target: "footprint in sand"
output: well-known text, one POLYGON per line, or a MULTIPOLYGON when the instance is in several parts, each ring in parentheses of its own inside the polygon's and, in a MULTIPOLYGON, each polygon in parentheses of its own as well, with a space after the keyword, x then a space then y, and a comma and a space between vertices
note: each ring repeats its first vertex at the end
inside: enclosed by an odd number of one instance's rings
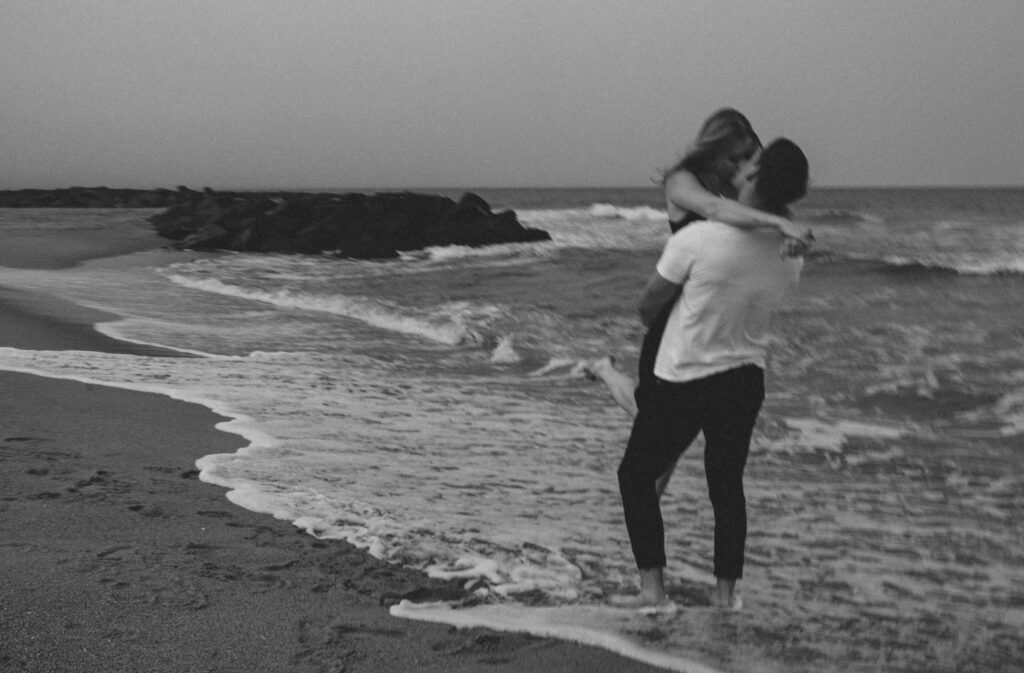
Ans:
POLYGON ((129 510, 137 513, 143 516, 153 518, 170 518, 160 506, 156 505, 151 505, 135 504, 128 507, 129 510))
POLYGON ((380 637, 403 638, 406 634, 403 630, 372 627, 363 624, 353 625, 337 620, 325 622, 301 619, 296 625, 298 643, 302 648, 292 659, 293 665, 314 665, 323 670, 344 670, 348 661, 357 655, 360 636, 369 635, 380 637))
POLYGON ((235 516, 230 513, 222 511, 206 510, 201 511, 197 511, 196 514, 200 516, 212 518, 232 518, 235 516))
POLYGON ((164 473, 170 473, 177 472, 178 468, 169 467, 161 466, 144 466, 143 469, 147 471, 157 472, 164 473))
POLYGON ((33 500, 40 500, 57 499, 62 497, 60 493, 50 492, 42 492, 34 495, 28 496, 28 499, 33 500))
POLYGON ((117 545, 103 550, 96 554, 96 557, 103 559, 117 555, 123 551, 129 551, 135 554, 136 549, 129 545, 117 545))
POLYGON ((103 470, 97 470, 87 477, 79 479, 74 485, 66 489, 68 493, 75 494, 79 498, 103 498, 114 495, 122 495, 132 491, 131 485, 127 482, 114 478, 110 472, 103 470))
POLYGON ((182 576, 167 578, 141 575, 132 577, 128 580, 121 578, 101 578, 100 583, 106 586, 106 601, 115 604, 129 602, 192 610, 200 610, 209 606, 209 598, 200 588, 186 577, 182 576))
POLYGON ((510 655, 517 650, 521 649, 529 642, 530 636, 518 634, 499 634, 489 633, 464 635, 462 631, 456 631, 450 636, 436 643, 431 647, 434 651, 446 655, 477 656, 477 661, 483 664, 498 665, 509 663, 512 659, 510 655))

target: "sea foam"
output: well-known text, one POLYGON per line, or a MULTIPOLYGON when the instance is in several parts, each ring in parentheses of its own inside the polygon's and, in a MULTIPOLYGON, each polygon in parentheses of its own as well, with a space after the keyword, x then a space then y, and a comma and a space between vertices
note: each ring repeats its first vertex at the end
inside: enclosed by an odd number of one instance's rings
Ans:
POLYGON ((240 287, 215 279, 197 279, 177 273, 168 274, 169 280, 183 286, 208 292, 268 303, 286 309, 297 309, 323 312, 355 319, 389 330, 424 337, 437 342, 453 345, 480 342, 480 336, 464 324, 463 316, 489 311, 485 308, 472 307, 464 303, 447 303, 416 316, 416 309, 401 306, 378 299, 337 295, 319 295, 283 289, 279 290, 264 290, 240 287))
POLYGON ((596 606, 523 608, 515 605, 486 605, 456 609, 444 604, 414 604, 407 600, 389 608, 393 616, 409 619, 442 623, 461 628, 483 627, 498 631, 526 633, 539 637, 552 637, 602 648, 662 669, 684 673, 723 673, 719 670, 700 663, 679 652, 658 651, 635 634, 657 629, 658 623, 644 617, 638 617, 635 611, 596 606))

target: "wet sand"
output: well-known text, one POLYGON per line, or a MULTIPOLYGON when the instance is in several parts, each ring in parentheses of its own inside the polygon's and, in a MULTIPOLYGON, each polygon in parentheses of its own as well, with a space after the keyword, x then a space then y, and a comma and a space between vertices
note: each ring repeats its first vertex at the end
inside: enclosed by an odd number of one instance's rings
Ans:
MULTIPOLYGON (((52 672, 103 671, 189 672, 494 671, 640 672, 656 670, 606 651, 550 639, 417 622, 390 617, 386 608, 406 597, 418 600, 458 595, 460 586, 428 579, 418 572, 386 564, 343 542, 316 540, 286 522, 239 508, 225 498, 225 489, 198 481, 194 461, 204 455, 237 450, 245 440, 214 428, 223 419, 205 408, 158 395, 0 371, 0 660, 0 671, 52 672)), ((153 355, 160 351, 110 339, 90 329, 103 315, 53 298, 0 289, 0 347, 87 350, 153 355)), ((61 232, 42 241, 29 231, 0 232, 0 265, 57 269, 80 260, 161 246, 165 242, 144 229, 125 225, 122 231, 61 232)))

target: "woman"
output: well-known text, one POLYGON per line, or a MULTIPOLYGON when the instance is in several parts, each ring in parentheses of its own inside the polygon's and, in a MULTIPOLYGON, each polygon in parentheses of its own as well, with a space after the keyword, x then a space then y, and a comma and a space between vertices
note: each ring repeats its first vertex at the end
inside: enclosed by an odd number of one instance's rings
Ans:
MULTIPOLYGON (((747 118, 735 109, 722 107, 706 119, 689 151, 673 166, 664 172, 662 179, 670 228, 673 233, 697 220, 713 220, 741 228, 775 228, 785 240, 783 252, 788 255, 801 254, 814 239, 810 229, 783 216, 752 208, 736 201, 737 189, 733 181, 740 167, 756 159, 761 149, 761 143, 747 118)), ((607 385, 617 403, 635 418, 639 398, 644 395, 654 380, 653 373, 654 361, 672 302, 651 324, 643 340, 638 367, 639 383, 635 384, 629 377, 616 369, 611 358, 598 359, 588 367, 589 372, 607 385)), ((674 468, 674 464, 658 481, 658 495, 662 495, 674 468)))

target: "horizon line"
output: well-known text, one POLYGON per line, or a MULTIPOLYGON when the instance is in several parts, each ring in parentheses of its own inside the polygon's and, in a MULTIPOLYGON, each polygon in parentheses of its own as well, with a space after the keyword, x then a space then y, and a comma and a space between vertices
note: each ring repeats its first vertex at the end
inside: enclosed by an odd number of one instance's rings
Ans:
MULTIPOLYGON (((210 189, 214 191, 263 192, 281 191, 298 192, 302 191, 321 192, 341 191, 346 192, 377 191, 452 191, 499 190, 542 191, 577 190, 581 191, 662 189, 659 185, 594 185, 536 186, 468 186, 464 185, 444 186, 240 186, 192 187, 182 184, 171 187, 111 187, 107 185, 72 185, 64 187, 34 187, 0 188, 0 192, 35 191, 55 191, 76 189, 93 190, 97 189, 149 191, 175 191, 182 187, 195 191, 210 189)), ((897 185, 859 185, 811 185, 808 190, 875 190, 888 189, 892 190, 989 189, 993 190, 1024 189, 1024 184, 971 184, 897 185)))

